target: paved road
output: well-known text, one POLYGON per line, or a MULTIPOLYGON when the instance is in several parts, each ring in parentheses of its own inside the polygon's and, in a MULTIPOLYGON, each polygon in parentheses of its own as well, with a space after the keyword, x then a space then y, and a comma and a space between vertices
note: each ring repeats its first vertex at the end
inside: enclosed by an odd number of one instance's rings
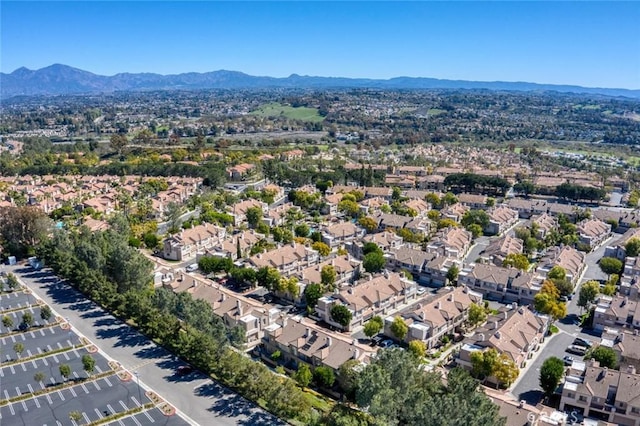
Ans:
POLYGON ((177 408, 179 412, 187 416, 192 424, 207 425, 284 425, 285 423, 248 401, 199 373, 194 373, 182 378, 174 374, 181 362, 164 349, 157 346, 130 327, 124 324, 67 285, 54 283, 58 280, 51 275, 49 270, 34 272, 18 266, 6 267, 16 273, 22 281, 55 310, 62 317, 68 318, 74 329, 91 340, 109 357, 120 362, 125 368, 139 373, 141 384, 145 384, 177 408))

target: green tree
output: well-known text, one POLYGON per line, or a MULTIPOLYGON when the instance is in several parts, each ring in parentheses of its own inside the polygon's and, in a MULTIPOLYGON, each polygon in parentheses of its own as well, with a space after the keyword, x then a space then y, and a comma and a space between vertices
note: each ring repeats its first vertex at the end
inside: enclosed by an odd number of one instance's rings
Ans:
POLYGON ((23 344, 18 342, 14 344, 13 349, 17 356, 19 358, 21 354, 24 350, 25 349, 23 344))
POLYGON ((33 315, 29 312, 24 312, 22 316, 22 324, 26 327, 28 328, 32 326, 34 322, 34 320, 33 315))
POLYGON ((367 233, 371 233, 375 231, 377 228, 377 224, 375 220, 370 217, 366 216, 362 216, 358 221, 359 225, 364 228, 367 232, 367 233))
POLYGON ((94 372, 95 368, 95 359, 90 355, 86 354, 82 356, 82 362, 84 371, 88 373, 87 374, 89 377, 94 372))
POLYGON ((599 282, 591 280, 593 281, 588 281, 583 284, 580 290, 577 305, 582 308, 586 308, 590 306, 590 304, 594 302, 600 290, 599 282))
POLYGON ((455 283, 457 280, 459 273, 459 267, 455 264, 453 264, 448 270, 446 276, 447 280, 451 283, 455 283))
POLYGON ((312 249, 316 250, 322 256, 327 256, 331 253, 331 249, 326 243, 322 242, 314 242, 312 245, 312 249))
POLYGON ((51 308, 47 305, 43 305, 41 308, 40 312, 40 316, 43 320, 47 321, 51 318, 52 314, 51 308))
POLYGON ((362 265, 367 272, 372 273, 378 272, 382 270, 386 262, 385 258, 382 254, 375 252, 365 254, 362 265))
POLYGON ((539 381, 541 387, 547 397, 551 397, 557 388, 564 373, 564 364, 562 360, 556 357, 550 357, 545 360, 542 365, 540 370, 539 381))
POLYGON ((634 257, 638 256, 639 253, 640 255, 640 239, 636 238, 630 238, 625 245, 625 250, 626 256, 630 257, 634 257))
POLYGON ((270 267, 262 267, 256 272, 256 277, 258 284, 262 286, 271 291, 275 289, 279 284, 280 278, 280 274, 278 270, 274 268, 270 267))
POLYGON ((61 364, 59 367, 59 371, 61 375, 65 381, 71 376, 71 369, 69 365, 65 364, 61 364))
POLYGON ((126 136, 122 134, 113 134, 110 138, 110 148, 117 152, 119 156, 122 155, 122 152, 129 142, 126 136))
POLYGON ((591 349, 585 355, 585 360, 594 359, 599 362, 601 367, 606 367, 612 369, 617 368, 618 364, 618 360, 616 352, 611 348, 603 346, 598 346, 591 349))
POLYGON ((548 280, 545 280, 539 293, 534 296, 534 308, 539 312, 550 315, 555 320, 564 318, 567 314, 566 304, 559 301, 560 292, 552 281, 548 280))
POLYGON ((474 239, 479 237, 483 235, 483 228, 478 224, 473 224, 467 225, 466 228, 472 235, 474 239))
POLYGON ((74 422, 78 422, 82 420, 82 413, 76 410, 69 412, 69 418, 74 422))
POLYGON ((3 242, 5 251, 21 257, 31 253, 43 241, 47 240, 52 228, 52 222, 46 214, 40 208, 33 206, 19 206, 15 207, 0 207, 0 238, 3 242))
POLYGON ((180 228, 180 218, 182 214, 183 209, 180 205, 174 202, 169 202, 166 207, 164 212, 165 218, 169 226, 169 232, 174 233, 178 232, 180 228))
POLYGON ((494 348, 490 348, 483 351, 478 350, 471 353, 471 359, 472 371, 475 377, 484 380, 494 374, 496 366, 498 362, 499 356, 498 352, 494 348))
POLYGON ((9 329, 13 327, 13 320, 8 315, 4 315, 2 319, 2 323, 4 327, 9 329))
POLYGON ((563 267, 556 265, 551 269, 547 275, 547 278, 551 280, 562 280, 566 279, 566 271, 563 267))
POLYGON ((351 322, 352 318, 352 314, 350 310, 346 306, 337 304, 332 307, 330 313, 331 319, 342 326, 343 328, 347 328, 351 322))
POLYGON ((8 273, 6 279, 6 284, 10 291, 17 289, 20 285, 18 280, 16 276, 14 274, 10 273, 8 273))
POLYGON ((366 255, 370 253, 376 253, 383 254, 383 250, 376 244, 372 242, 367 242, 363 244, 363 255, 366 255))
POLYGON ((359 206, 355 201, 350 200, 346 199, 348 200, 343 200, 339 202, 338 206, 338 210, 346 215, 353 217, 357 217, 360 211, 359 206))
POLYGON ((156 249, 160 246, 160 238, 154 233, 148 232, 150 233, 145 233, 143 236, 143 240, 146 247, 151 250, 156 249))
POLYGON ((323 366, 319 366, 313 371, 313 375, 315 380, 321 387, 330 388, 332 387, 335 381, 335 376, 333 370, 329 367, 323 366))
POLYGON ((460 225, 454 220, 449 218, 443 218, 437 221, 437 230, 442 229, 452 227, 452 228, 457 227, 460 225))
POLYGON ((481 229, 487 228, 490 222, 490 217, 485 211, 481 210, 468 210, 464 215, 461 221, 462 225, 468 228, 470 225, 475 224, 479 225, 481 229))
POLYGON ((336 379, 340 387, 347 396, 351 399, 355 396, 355 388, 358 375, 359 366, 361 366, 360 361, 354 359, 350 359, 345 362, 339 367, 336 379))
POLYGON ((528 270, 529 266, 529 262, 527 256, 517 253, 511 253, 506 256, 503 262, 503 267, 513 267, 524 271, 528 270))
POLYGON ((425 356, 426 352, 426 346, 424 342, 420 340, 412 340, 408 345, 408 351, 418 358, 422 358, 425 356))
POLYGON ((364 324, 364 334, 369 338, 371 338, 379 333, 382 329, 384 325, 381 316, 375 316, 368 321, 368 322, 364 324))
POLYGON ((402 340, 405 338, 408 332, 408 327, 402 317, 396 316, 391 324, 390 329, 393 334, 397 339, 402 340))
POLYGON ((610 257, 603 257, 599 262, 600 267, 603 272, 609 275, 614 274, 621 274, 623 266, 622 262, 618 259, 610 257))
POLYGON ((322 286, 320 284, 312 283, 306 286, 304 291, 304 295, 307 305, 310 309, 314 309, 316 305, 318 300, 323 294, 322 286))
POLYGON ((263 212, 261 208, 256 206, 247 209, 246 214, 247 221, 249 225, 253 228, 257 228, 256 227, 261 220, 263 216, 263 212))
POLYGON ((313 375, 308 365, 304 363, 299 363, 298 368, 296 372, 293 377, 296 382, 302 387, 308 387, 311 382, 313 378, 313 375))
POLYGON ((294 229, 295 235, 298 237, 308 237, 310 232, 310 229, 308 225, 304 223, 303 223, 296 225, 294 229))
POLYGON ((334 289, 337 276, 337 273, 334 266, 330 265, 324 265, 321 270, 321 284, 327 289, 334 289))
POLYGON ((519 370, 518 367, 512 359, 506 353, 502 353, 499 357, 494 368, 493 374, 501 385, 503 385, 508 388, 517 378, 519 374, 519 370))
POLYGON ((45 379, 46 378, 44 373, 42 372, 36 372, 33 377, 36 382, 42 383, 45 379))
POLYGON ((487 314, 484 308, 474 303, 469 305, 468 322, 474 327, 485 322, 487 317, 487 314))

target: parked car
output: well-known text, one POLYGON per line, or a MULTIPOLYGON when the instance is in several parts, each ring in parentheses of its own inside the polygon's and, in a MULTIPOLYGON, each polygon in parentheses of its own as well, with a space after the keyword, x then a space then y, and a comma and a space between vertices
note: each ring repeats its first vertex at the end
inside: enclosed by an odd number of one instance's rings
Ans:
POLYGON ((587 348, 583 346, 573 345, 574 344, 567 346, 566 352, 582 356, 585 355, 587 348))
POLYGON ((191 264, 186 267, 186 272, 193 272, 197 270, 198 270, 198 264, 196 263, 192 264, 191 264))
POLYGON ((177 373, 179 376, 184 376, 189 374, 193 372, 193 367, 188 365, 184 365, 179 367, 178 366, 177 373))
POLYGON ((571 366, 574 360, 575 359, 571 356, 568 355, 563 357, 564 365, 567 366, 571 366))
POLYGON ((386 348, 390 347, 395 343, 391 340, 387 340, 389 339, 383 341, 378 345, 382 348, 386 348))
POLYGON ((573 345, 582 346, 588 348, 589 348, 592 346, 592 342, 586 339, 577 337, 579 338, 577 338, 574 340, 573 345))

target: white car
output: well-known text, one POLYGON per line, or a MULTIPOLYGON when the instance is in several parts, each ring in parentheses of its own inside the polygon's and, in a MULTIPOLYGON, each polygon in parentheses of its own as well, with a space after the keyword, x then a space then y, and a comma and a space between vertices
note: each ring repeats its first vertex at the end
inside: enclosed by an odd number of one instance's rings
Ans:
POLYGON ((199 264, 195 263, 187 266, 185 270, 187 271, 185 272, 194 272, 198 270, 198 265, 199 264))

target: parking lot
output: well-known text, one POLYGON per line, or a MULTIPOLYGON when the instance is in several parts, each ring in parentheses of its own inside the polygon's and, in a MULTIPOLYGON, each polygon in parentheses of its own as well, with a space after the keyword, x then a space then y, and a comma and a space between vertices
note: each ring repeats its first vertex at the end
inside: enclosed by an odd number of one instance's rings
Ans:
POLYGON ((0 337, 0 346, 6 348, 3 352, 1 361, 4 363, 15 360, 18 356, 13 350, 15 343, 21 343, 23 347, 23 351, 20 357, 25 358, 61 349, 70 348, 75 344, 79 344, 79 338, 74 334, 67 330, 63 330, 59 325, 53 327, 39 328, 26 330, 23 332, 2 337, 0 337))
POLYGON ((31 306, 37 304, 36 298, 31 294, 27 293, 23 291, 15 291, 10 293, 0 294, 0 313, 14 309, 17 309, 31 306))
POLYGON ((165 416, 158 408, 154 408, 135 415, 120 419, 107 424, 113 426, 139 426, 151 424, 159 426, 179 426, 188 425, 188 423, 181 418, 176 416, 165 416))

